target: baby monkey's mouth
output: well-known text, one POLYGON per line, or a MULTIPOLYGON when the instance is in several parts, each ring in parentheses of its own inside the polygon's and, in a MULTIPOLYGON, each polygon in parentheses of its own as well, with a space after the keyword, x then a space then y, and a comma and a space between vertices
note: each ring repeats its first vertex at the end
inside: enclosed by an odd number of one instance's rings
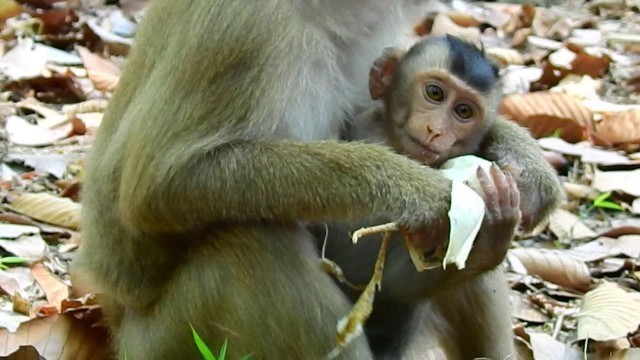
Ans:
POLYGON ((440 156, 441 152, 439 150, 432 148, 434 147, 428 144, 424 144, 421 140, 411 135, 408 135, 409 140, 423 149, 425 155, 440 156))

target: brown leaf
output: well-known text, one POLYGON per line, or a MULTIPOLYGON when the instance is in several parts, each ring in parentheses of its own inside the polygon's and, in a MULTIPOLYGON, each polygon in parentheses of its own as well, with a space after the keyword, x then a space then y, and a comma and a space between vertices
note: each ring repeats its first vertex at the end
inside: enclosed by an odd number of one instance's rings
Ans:
POLYGON ((589 270, 584 262, 574 259, 559 251, 543 249, 523 248, 509 250, 509 256, 513 256, 521 262, 530 274, 536 275, 545 280, 562 286, 580 291, 586 291, 589 287, 592 279, 589 270))
POLYGON ((608 55, 602 52, 598 53, 589 53, 584 50, 577 53, 576 57, 571 65, 571 73, 578 75, 587 75, 593 78, 602 78, 608 71, 612 60, 608 55))
POLYGON ((83 61, 85 67, 89 78, 93 83, 96 89, 102 91, 113 91, 118 84, 121 72, 117 65, 111 61, 94 54, 84 47, 78 46, 76 48, 83 61))
POLYGON ((69 287, 51 274, 44 266, 42 263, 36 263, 31 268, 32 274, 36 281, 45 293, 48 302, 46 306, 55 308, 60 311, 62 301, 69 297, 69 287))
POLYGON ((521 95, 512 95, 505 98, 501 104, 500 113, 513 120, 519 124, 530 129, 532 135, 539 138, 551 135, 556 131, 560 131, 560 136, 567 141, 576 142, 586 138, 587 129, 591 127, 593 115, 575 98, 567 94, 543 92, 521 95))
POLYGON ((47 359, 76 360, 103 360, 111 359, 109 354, 107 330, 101 327, 94 327, 84 321, 78 320, 69 315, 58 315, 50 317, 35 319, 21 325, 16 333, 11 333, 4 329, 0 329, 0 356, 8 356, 17 350, 21 346, 30 345, 36 348, 39 354, 47 359))
POLYGON ((630 295, 616 284, 604 281, 601 285, 585 294, 582 303, 580 312, 577 316, 578 320, 578 339, 591 339, 599 341, 615 340, 626 336, 637 329, 640 322, 640 306, 637 301, 634 301, 630 295))
POLYGON ((30 11, 29 13, 32 17, 40 19, 43 26, 42 30, 44 34, 58 34, 70 32, 73 28, 73 23, 79 19, 72 8, 63 7, 65 8, 60 8, 42 11, 30 11))
POLYGON ((79 229, 80 223, 80 204, 75 203, 69 199, 59 197, 46 193, 39 193, 35 194, 21 194, 11 205, 16 211, 29 216, 35 219, 52 224, 70 228, 75 230, 79 229))
POLYGON ((614 145, 627 144, 635 144, 640 143, 640 110, 628 110, 618 112, 606 113, 602 114, 602 120, 595 124, 595 130, 597 135, 604 140, 614 145))

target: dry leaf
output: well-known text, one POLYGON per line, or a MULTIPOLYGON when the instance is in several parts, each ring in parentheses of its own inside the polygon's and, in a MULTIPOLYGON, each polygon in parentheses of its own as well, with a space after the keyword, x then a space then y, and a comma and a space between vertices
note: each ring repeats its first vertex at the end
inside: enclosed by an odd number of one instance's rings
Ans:
POLYGON ((571 73, 579 75, 587 75, 593 78, 602 78, 608 71, 612 60, 608 55, 601 51, 592 48, 590 49, 585 49, 577 53, 576 57, 571 65, 571 73))
POLYGON ((631 110, 602 114, 602 120, 595 124, 596 133, 598 137, 614 145, 627 144, 635 144, 640 143, 640 109, 638 110, 631 110))
POLYGON ((577 315, 578 321, 578 339, 586 339, 588 338, 599 341, 615 340, 626 336, 637 329, 640 322, 640 304, 632 299, 630 295, 616 284, 604 281, 601 285, 585 294, 582 301, 580 313, 577 315))
POLYGON ((559 131, 562 138, 568 141, 575 142, 585 139, 586 130, 592 127, 593 114, 574 97, 566 94, 546 92, 538 92, 524 95, 512 95, 505 98, 501 104, 500 113, 529 129, 533 136, 538 138, 551 135, 559 131))
POLYGON ((107 332, 105 328, 91 326, 84 321, 78 320, 69 315, 58 315, 50 317, 34 319, 22 325, 14 335, 3 329, 0 329, 0 343, 5 345, 0 350, 0 356, 8 356, 17 350, 21 346, 30 345, 34 346, 41 356, 47 359, 74 360, 111 360, 107 332))
POLYGON ((565 78, 561 80, 559 84, 549 89, 550 92, 567 94, 579 100, 587 100, 596 101, 600 100, 600 96, 598 94, 601 87, 601 81, 595 80, 587 75, 582 76, 573 74, 569 74, 565 78))
POLYGON ((605 171, 595 170, 591 186, 602 192, 619 191, 638 197, 640 196, 640 176, 640 169, 629 171, 605 171))
POLYGON ((76 49, 80 55, 88 74, 89 79, 92 81, 96 89, 100 91, 113 91, 118 84, 121 72, 117 65, 111 61, 100 57, 92 53, 86 48, 79 46, 76 49))
POLYGON ((453 22, 449 16, 445 13, 439 13, 434 19, 429 36, 443 36, 449 34, 460 38, 475 44, 479 45, 481 41, 480 38, 480 33, 478 28, 472 28, 462 27, 453 22))
POLYGON ((511 65, 524 65, 524 59, 521 53, 514 49, 493 47, 486 49, 486 55, 491 59, 492 59, 502 67, 505 67, 511 65))
POLYGON ((571 144, 559 138, 553 138, 543 138, 538 140, 538 144, 545 149, 554 151, 568 155, 579 156, 581 161, 585 163, 592 163, 602 165, 622 165, 633 164, 634 162, 627 157, 615 151, 599 149, 588 143, 584 142, 576 144, 571 144))
POLYGON ((37 260, 43 255, 44 255, 47 249, 47 245, 40 235, 32 235, 30 236, 22 236, 14 240, 8 240, 0 239, 0 247, 1 247, 13 255, 29 260, 37 260))
POLYGON ((589 186, 581 184, 573 183, 566 181, 562 184, 566 194, 569 198, 582 199, 588 200, 592 201, 598 198, 601 194, 601 193, 589 186))
POLYGON ((47 62, 46 54, 43 48, 35 45, 32 39, 23 39, 0 59, 0 71, 10 80, 14 81, 36 77, 42 75, 45 70, 45 66, 47 62))
POLYGON ((512 308, 512 316, 520 320, 528 322, 537 323, 544 323, 550 320, 549 316, 545 314, 532 304, 528 297, 524 296, 512 291, 510 295, 510 301, 512 308))
POLYGON ((551 216, 549 226, 550 230, 560 239, 570 239, 574 240, 577 239, 592 238, 596 236, 596 233, 588 227, 574 214, 563 209, 557 209, 551 216))
POLYGON ((67 299, 69 296, 69 287, 51 274, 44 266, 42 263, 36 263, 31 268, 32 274, 38 284, 46 294, 47 302, 48 302, 46 306, 55 308, 60 311, 62 301, 67 299))
POLYGON ((575 247, 565 252, 568 255, 574 258, 587 262, 591 262, 615 256, 624 255, 632 258, 636 258, 640 257, 640 235, 625 235, 615 239, 606 237, 602 237, 587 243, 575 247))
POLYGON ((11 143, 26 146, 43 146, 50 145, 73 134, 73 128, 72 124, 68 124, 68 126, 63 126, 53 129, 48 129, 42 126, 34 125, 30 123, 26 120, 18 116, 12 115, 7 118, 6 127, 7 137, 11 143))
MULTIPOLYGON (((22 323, 24 323, 30 320, 30 316, 25 315, 14 311, 14 306, 12 301, 8 301, 5 299, 0 299, 0 333, 5 332, 16 332, 22 323)), ((15 292, 14 295, 15 296, 19 294, 19 292, 15 292)), ((0 354, 2 353, 0 350, 0 354)))
POLYGON ((554 339, 550 335, 543 333, 529 333, 530 341, 535 360, 584 360, 582 354, 579 350, 573 348, 554 339))
POLYGON ((46 193, 39 193, 35 194, 22 194, 10 205, 18 212, 27 215, 35 219, 52 224, 76 230, 80 228, 80 213, 81 205, 72 201, 67 198, 62 198, 46 193))
POLYGON ((584 262, 574 259, 559 251, 545 249, 521 248, 509 250, 509 255, 518 259, 527 270, 529 274, 536 275, 545 280, 562 286, 580 291, 586 291, 589 287, 592 279, 588 268, 584 262))
POLYGON ((21 225, 0 223, 0 238, 4 238, 15 239, 23 235, 36 234, 40 234, 40 230, 37 226, 21 225))

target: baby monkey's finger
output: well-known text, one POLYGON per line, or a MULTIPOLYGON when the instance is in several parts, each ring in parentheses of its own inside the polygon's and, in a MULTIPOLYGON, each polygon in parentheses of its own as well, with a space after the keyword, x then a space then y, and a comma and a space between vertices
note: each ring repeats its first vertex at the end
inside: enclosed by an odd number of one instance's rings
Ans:
POLYGON ((495 163, 490 167, 491 174, 497 193, 497 198, 501 209, 507 209, 510 205, 511 200, 510 197, 511 189, 507 177, 499 167, 495 163))
POLYGON ((489 177, 489 175, 479 166, 476 172, 478 182, 479 182, 483 192, 483 197, 487 208, 491 209, 495 209, 498 205, 498 192, 494 183, 489 177))

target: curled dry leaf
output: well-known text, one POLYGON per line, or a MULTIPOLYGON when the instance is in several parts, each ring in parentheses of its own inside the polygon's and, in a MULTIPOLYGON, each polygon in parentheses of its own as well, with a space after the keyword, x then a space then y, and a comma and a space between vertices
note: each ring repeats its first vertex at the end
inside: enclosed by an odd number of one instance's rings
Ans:
POLYGON ((604 282, 593 290, 585 294, 581 305, 580 312, 577 316, 578 320, 578 339, 592 339, 598 341, 606 341, 618 339, 626 336, 631 332, 635 331, 640 323, 640 305, 625 291, 616 284, 608 282, 604 282))
POLYGON ((11 205, 15 211, 31 217, 37 220, 43 221, 52 224, 76 230, 80 228, 80 213, 81 205, 72 201, 67 198, 62 198, 46 193, 39 193, 35 194, 21 194, 11 205))
POLYGON ((617 145, 636 144, 640 143, 640 110, 629 110, 625 111, 602 114, 602 120, 595 124, 596 133, 599 138, 613 145, 617 145))
POLYGON ((558 132, 562 138, 570 142, 577 142, 586 138, 587 129, 592 128, 593 114, 573 96, 560 93, 538 92, 536 93, 509 96, 503 100, 500 110, 502 114, 529 129, 534 137, 538 138, 548 136, 558 132))
POLYGON ((92 53, 86 48, 79 46, 78 45, 77 50, 81 57, 87 72, 89 78, 92 82, 97 90, 102 91, 113 91, 118 84, 121 72, 117 65, 110 60, 102 58, 99 56, 92 53))
POLYGON ((521 262, 530 274, 538 276, 544 280, 559 285, 579 291, 585 291, 589 288, 592 279, 588 268, 584 262, 572 258, 558 251, 544 249, 522 248, 509 250, 509 255, 514 257, 521 262))

